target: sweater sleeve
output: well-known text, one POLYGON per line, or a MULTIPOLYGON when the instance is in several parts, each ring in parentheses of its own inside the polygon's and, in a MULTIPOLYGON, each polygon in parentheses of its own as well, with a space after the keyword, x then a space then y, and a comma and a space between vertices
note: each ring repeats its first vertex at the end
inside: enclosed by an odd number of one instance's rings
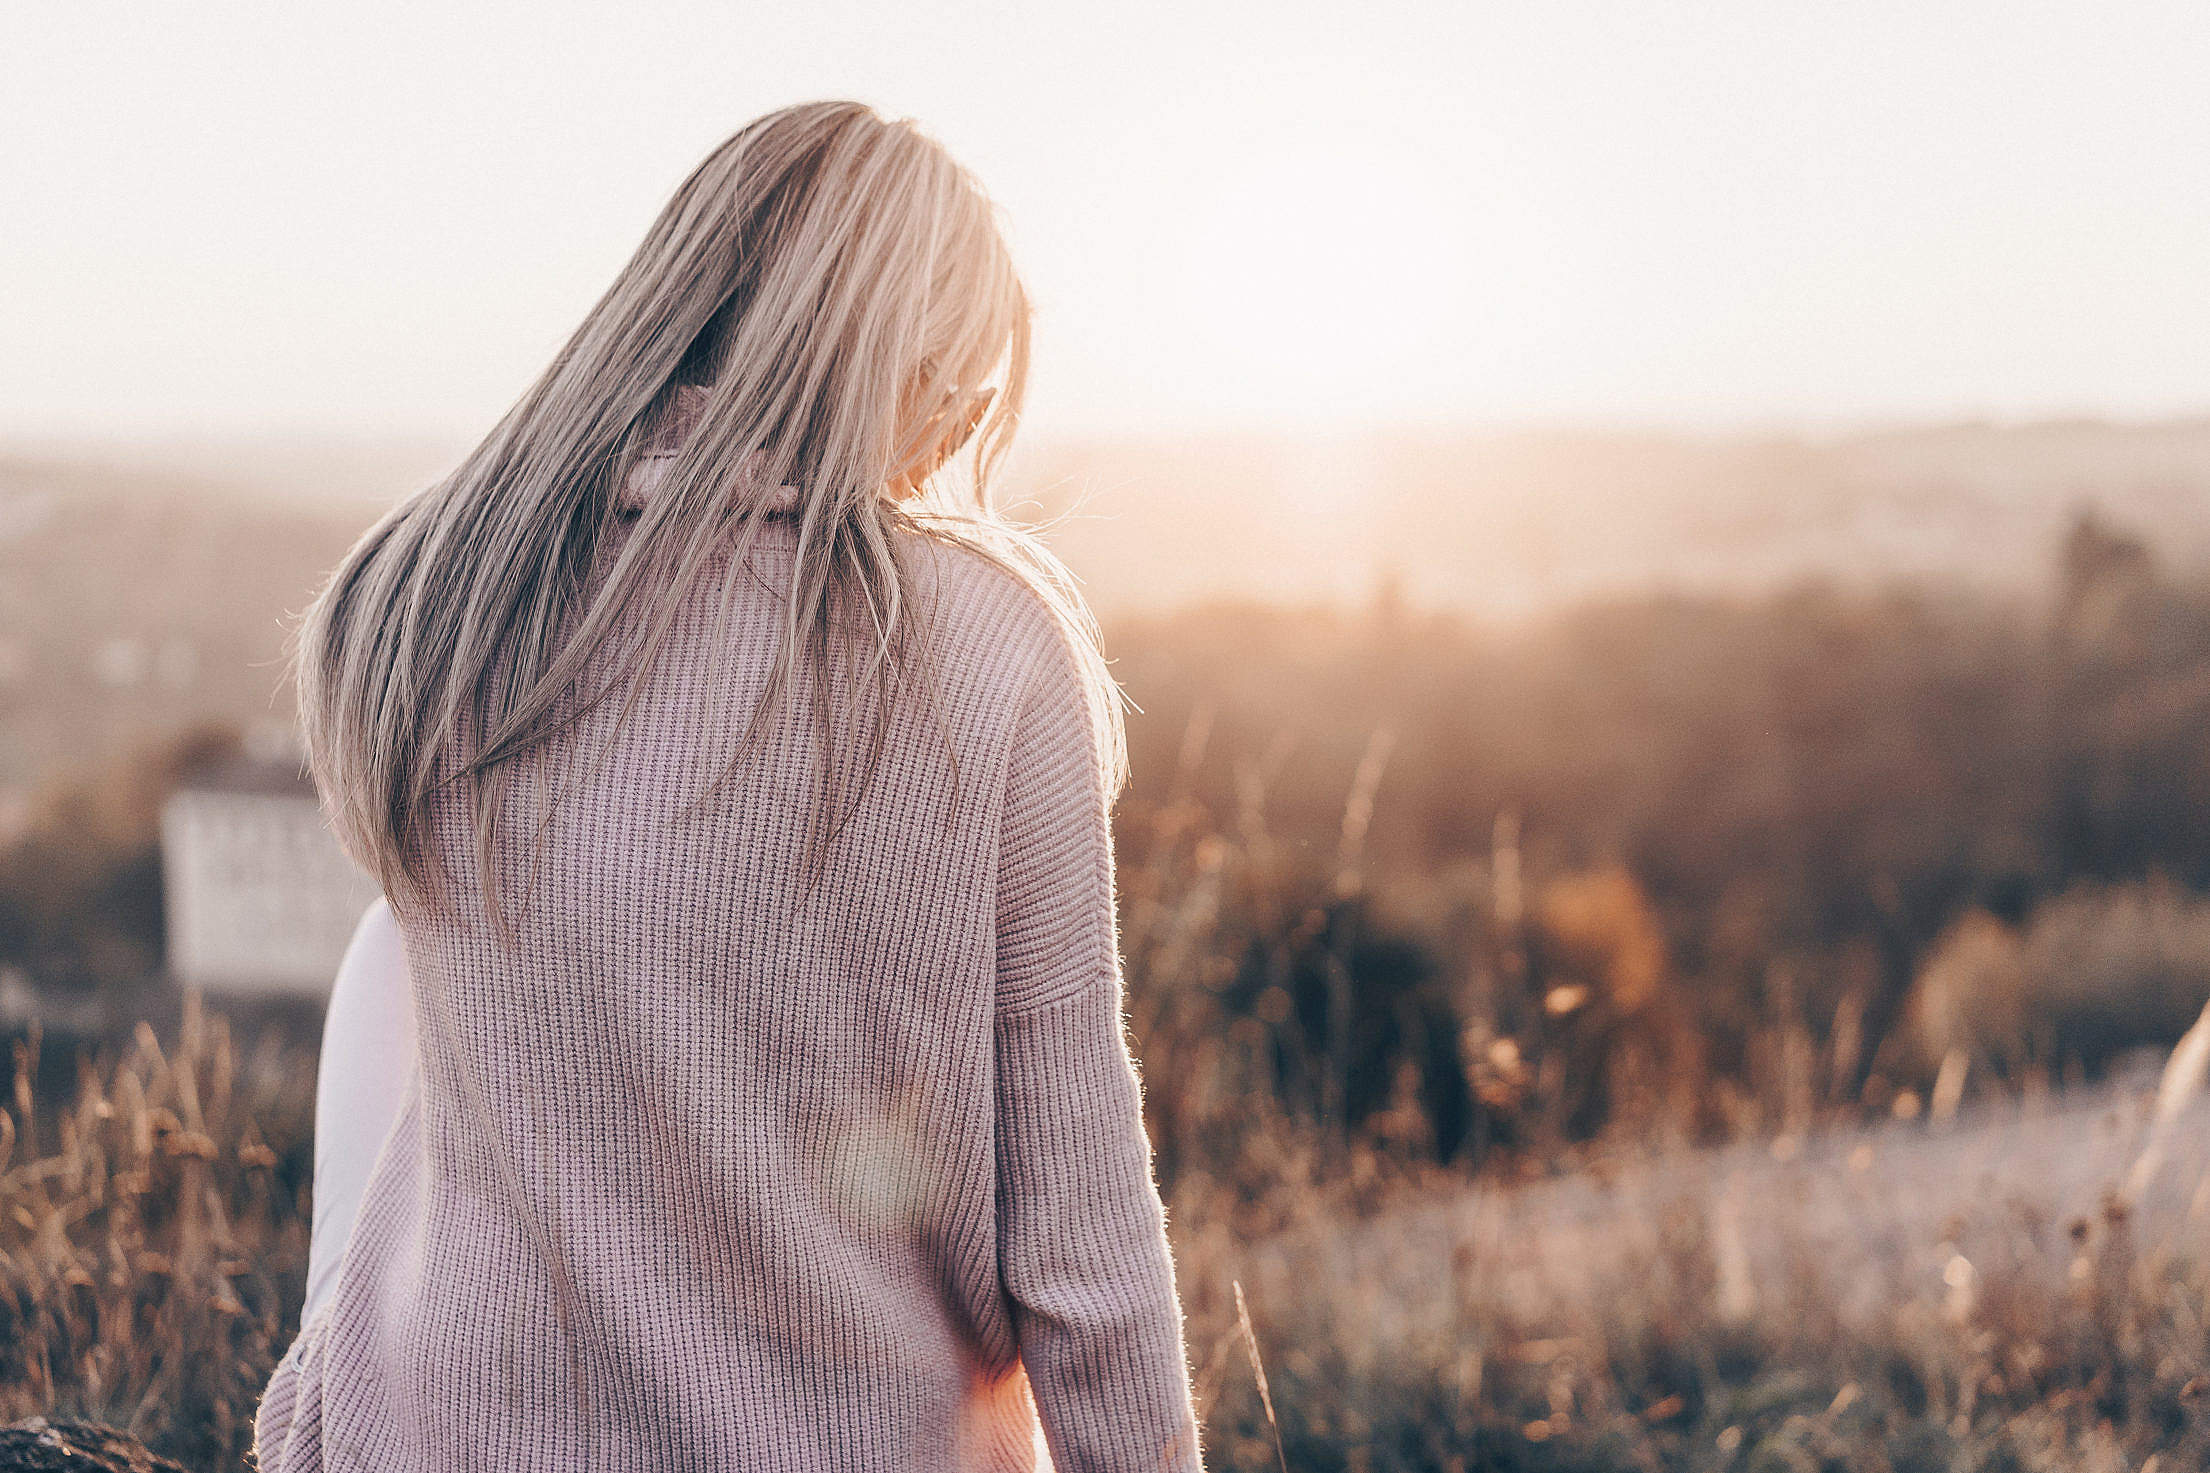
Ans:
POLYGON ((1141 1111, 1140 1085, 1124 1030, 1109 811, 1090 707, 1067 651, 1048 653, 1019 713, 1008 773, 999 877, 996 1113, 999 1157, 999 1256, 1005 1291, 1054 1466, 1061 1473, 1192 1473, 1200 1460, 1174 1272, 1141 1111))

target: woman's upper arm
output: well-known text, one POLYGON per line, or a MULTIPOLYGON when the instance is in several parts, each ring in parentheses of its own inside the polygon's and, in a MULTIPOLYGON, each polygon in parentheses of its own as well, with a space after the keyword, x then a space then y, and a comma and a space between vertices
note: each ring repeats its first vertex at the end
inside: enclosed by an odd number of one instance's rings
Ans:
POLYGON ((1019 703, 1010 748, 1001 823, 997 921, 999 1006, 1013 1009, 1039 1005, 1099 983, 1118 983, 1110 805, 1094 732, 1095 712, 1071 654, 1054 643, 1039 659, 1019 703))
POLYGON ((1075 665, 1050 660, 1021 701, 1007 777, 999 879, 996 1059, 1000 1270, 1026 1367, 1056 1466, 1071 1469, 1195 1470, 1198 1456, 1177 1289, 1142 1116, 1140 1085, 1124 1031, 1107 786, 1090 702, 1075 665))

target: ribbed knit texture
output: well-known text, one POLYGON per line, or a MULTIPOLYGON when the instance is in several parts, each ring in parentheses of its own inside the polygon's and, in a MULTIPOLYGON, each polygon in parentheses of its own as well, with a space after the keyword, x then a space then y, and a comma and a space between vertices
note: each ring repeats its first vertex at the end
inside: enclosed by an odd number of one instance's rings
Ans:
POLYGON ((432 811, 433 844, 460 891, 451 914, 399 913, 417 1014, 421 1064, 375 1168, 335 1291, 276 1368, 258 1413, 257 1452, 266 1470, 1014 1470, 1035 1468, 1038 1424, 1061 1473, 1199 1467, 1176 1287, 1123 1022, 1107 806, 1089 709, 1063 636, 1031 591, 975 554, 914 539, 908 547, 957 768, 919 695, 896 708, 882 762, 808 898, 797 874, 819 785, 804 693, 720 793, 690 811, 764 687, 797 529, 773 517, 733 585, 725 554, 686 602, 628 724, 599 759, 619 701, 609 701, 527 760, 501 834, 499 882, 517 898, 536 867, 516 945, 499 941, 470 899, 478 876, 464 794, 451 788, 432 811), (735 616, 717 645, 713 613, 724 584, 736 588, 735 616), (573 786, 533 840, 552 784, 573 786), (708 676, 720 666, 735 676, 718 706, 708 676))

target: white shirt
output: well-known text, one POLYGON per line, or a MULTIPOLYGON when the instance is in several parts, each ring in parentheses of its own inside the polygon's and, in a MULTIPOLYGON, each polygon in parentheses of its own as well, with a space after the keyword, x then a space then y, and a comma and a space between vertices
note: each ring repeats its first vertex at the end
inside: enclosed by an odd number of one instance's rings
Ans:
POLYGON ((399 1112, 407 1082, 417 1066, 414 1009, 400 934, 390 904, 380 896, 364 913, 338 969, 326 1015, 317 1082, 312 1224, 307 1292, 301 1323, 307 1323, 336 1286, 338 1271, 373 1168, 399 1112))

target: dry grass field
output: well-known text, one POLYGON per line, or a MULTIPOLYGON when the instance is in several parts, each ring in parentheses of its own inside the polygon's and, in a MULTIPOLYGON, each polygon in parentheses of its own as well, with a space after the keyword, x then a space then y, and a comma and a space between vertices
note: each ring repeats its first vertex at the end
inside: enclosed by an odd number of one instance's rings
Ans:
MULTIPOLYGON (((2210 1261, 2210 1111, 2191 1103, 2172 1118, 2164 1168, 2131 1200, 2123 1188, 2147 1136, 2151 1095, 2109 1087, 2075 1097, 1986 1107, 1940 1124, 1915 1121, 1717 1150, 1641 1155, 1540 1183, 1406 1192, 1354 1226, 1318 1211, 1254 1246, 1186 1226, 1183 1253, 1203 1322, 1223 1336, 1233 1311, 1221 1277, 1242 1280, 1291 1467, 1756 1470, 2197 1469, 2210 1457, 2210 1261)), ((1266 1467, 1272 1439, 1235 1346, 1214 1371, 1213 1445, 1227 1467, 1266 1467)))
MULTIPOLYGON (((1275 1182, 1256 1196, 1189 1172, 1170 1202, 1213 1466, 1298 1469, 2035 1470, 2185 1470, 2210 1460, 2210 1120, 2196 1080, 2176 1079, 2159 1121, 2153 1078, 2051 1097, 1988 1102, 1954 1114, 1702 1150, 1590 1150, 1572 1171, 1483 1183, 1390 1161, 1362 1147, 1337 1160, 1282 1122, 1253 1134, 1251 1170, 1275 1182), (2153 1135, 2161 1166, 2135 1173, 2153 1135)), ((192 1468, 240 1467, 258 1389, 295 1328, 307 1247, 312 1057, 274 1031, 256 1043, 194 1005, 168 1040, 148 1030, 85 1063, 71 1102, 43 1109, 31 1090, 36 1041, 18 1047, 11 1107, 0 1118, 0 1418, 68 1411, 130 1429, 192 1468)))

